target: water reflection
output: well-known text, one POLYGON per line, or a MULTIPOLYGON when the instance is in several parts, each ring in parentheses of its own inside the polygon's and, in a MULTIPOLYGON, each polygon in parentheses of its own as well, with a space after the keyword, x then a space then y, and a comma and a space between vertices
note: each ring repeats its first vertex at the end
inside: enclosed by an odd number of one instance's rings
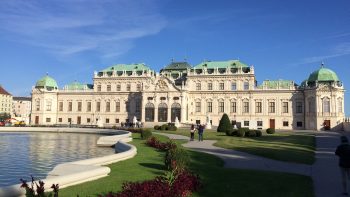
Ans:
POLYGON ((56 133, 22 133, 0 133, 0 187, 19 183, 19 179, 22 178, 30 180, 30 175, 42 179, 46 177, 47 173, 53 169, 58 164, 66 162, 114 154, 114 148, 97 147, 96 143, 100 135, 90 134, 56 133))

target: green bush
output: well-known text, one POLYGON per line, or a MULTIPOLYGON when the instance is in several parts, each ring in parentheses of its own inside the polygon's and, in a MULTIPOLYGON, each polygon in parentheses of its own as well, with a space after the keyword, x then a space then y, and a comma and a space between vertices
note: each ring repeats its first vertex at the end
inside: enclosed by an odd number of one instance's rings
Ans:
POLYGON ((177 129, 177 127, 173 125, 169 125, 171 126, 168 126, 168 130, 171 131, 176 131, 177 129))
POLYGON ((244 137, 245 133, 245 130, 241 128, 237 130, 236 136, 239 137, 244 137))
POLYGON ((162 126, 161 124, 160 130, 168 130, 169 128, 168 124, 163 124, 162 126))
POLYGON ((187 152, 182 148, 176 147, 178 148, 172 148, 168 150, 167 151, 165 157, 165 165, 167 169, 172 170, 176 170, 174 169, 175 167, 178 169, 175 169, 181 171, 185 169, 186 169, 188 164, 189 164, 190 158, 187 152))
POLYGON ((256 135, 256 130, 248 130, 246 131, 245 132, 245 137, 256 137, 257 133, 256 135))
POLYGON ((148 129, 144 129, 146 130, 142 130, 141 133, 141 139, 145 140, 151 137, 152 136, 152 132, 148 129))
POLYGON ((224 114, 223 115, 219 123, 219 125, 217 129, 217 132, 223 132, 227 133, 225 132, 231 133, 233 131, 233 127, 230 122, 228 115, 226 113, 224 114))
POLYGON ((275 133, 275 129, 273 128, 268 128, 266 131, 267 134, 274 134, 275 133))
POLYGON ((154 130, 160 130, 161 127, 159 125, 155 125, 154 128, 154 130))
POLYGON ((260 130, 256 130, 256 137, 261 137, 262 135, 262 131, 260 130))

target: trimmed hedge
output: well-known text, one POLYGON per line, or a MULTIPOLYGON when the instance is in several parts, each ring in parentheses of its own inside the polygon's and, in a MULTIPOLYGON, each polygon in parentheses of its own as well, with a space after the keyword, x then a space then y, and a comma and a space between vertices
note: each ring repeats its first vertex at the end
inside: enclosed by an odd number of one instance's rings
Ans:
POLYGON ((275 133, 275 129, 273 128, 268 128, 266 131, 267 134, 274 134, 275 133))
POLYGON ((161 124, 160 130, 168 130, 169 128, 168 124, 163 124, 162 126, 161 124))
POLYGON ((168 126, 168 130, 171 131, 176 131, 177 129, 177 127, 173 125, 169 125, 171 126, 168 126))
POLYGON ((154 128, 156 130, 160 130, 160 126, 159 125, 155 125, 154 128))
POLYGON ((231 131, 226 131, 226 135, 229 136, 246 137, 260 137, 262 136, 262 132, 259 130, 251 130, 248 128, 240 128, 238 129, 234 129, 231 131))

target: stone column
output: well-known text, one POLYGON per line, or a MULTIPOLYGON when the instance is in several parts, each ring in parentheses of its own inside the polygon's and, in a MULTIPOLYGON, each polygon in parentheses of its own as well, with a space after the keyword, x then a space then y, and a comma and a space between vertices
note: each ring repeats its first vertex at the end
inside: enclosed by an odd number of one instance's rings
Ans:
POLYGON ((167 112, 168 114, 167 118, 167 122, 171 122, 171 104, 169 100, 170 97, 168 97, 167 102, 168 108, 167 112))
POLYGON ((184 102, 185 99, 183 95, 181 95, 181 117, 180 121, 179 119, 180 123, 184 123, 185 121, 185 115, 186 117, 185 110, 186 112, 185 100, 184 102))
POLYGON ((154 111, 155 109, 154 114, 154 122, 158 122, 158 106, 159 104, 157 100, 157 97, 154 97, 154 111))
POLYGON ((145 95, 140 96, 142 97, 141 102, 141 122, 143 122, 144 124, 145 120, 145 103, 146 105, 145 95))

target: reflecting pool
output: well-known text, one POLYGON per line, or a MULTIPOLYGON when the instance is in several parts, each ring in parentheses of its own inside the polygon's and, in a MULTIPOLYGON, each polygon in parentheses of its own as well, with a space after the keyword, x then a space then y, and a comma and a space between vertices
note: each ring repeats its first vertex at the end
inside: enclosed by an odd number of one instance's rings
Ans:
POLYGON ((30 181, 30 175, 33 175, 37 179, 44 179, 49 171, 50 171, 58 164, 66 162, 74 161, 96 157, 114 154, 114 148, 106 147, 97 147, 96 142, 101 135, 94 134, 60 133, 27 132, 26 132, 0 132, 0 187, 16 184, 20 183, 20 178, 30 181))

